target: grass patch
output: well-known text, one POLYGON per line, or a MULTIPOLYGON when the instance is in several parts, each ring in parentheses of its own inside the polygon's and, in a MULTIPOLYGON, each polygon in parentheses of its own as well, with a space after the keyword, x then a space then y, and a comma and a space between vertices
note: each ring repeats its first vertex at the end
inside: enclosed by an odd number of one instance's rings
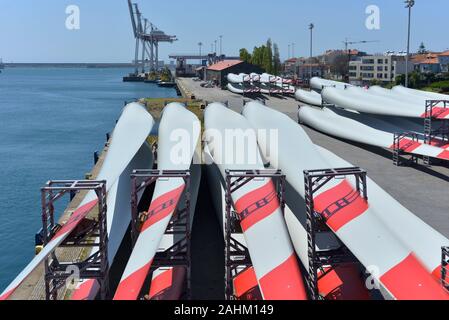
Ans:
POLYGON ((147 98, 142 100, 145 105, 147 109, 154 118, 160 120, 162 112, 164 108, 167 103, 176 102, 183 103, 187 105, 187 109, 193 113, 203 122, 203 112, 201 108, 205 103, 201 100, 196 100, 181 98, 172 98, 168 99, 162 98, 147 98))
POLYGON ((434 93, 441 93, 441 91, 442 90, 431 87, 425 87, 421 89, 419 90, 421 90, 434 93))
MULTIPOLYGON (((146 107, 148 111, 153 117, 158 122, 161 118, 162 112, 166 104, 170 103, 175 102, 186 104, 188 110, 195 114, 201 122, 202 128, 204 128, 204 113, 202 108, 205 107, 205 103, 201 100, 197 100, 182 98, 147 98, 140 100, 146 107)), ((147 141, 151 145, 157 142, 158 138, 157 136, 150 136, 147 141)))
POLYGON ((445 93, 449 92, 449 80, 443 80, 445 81, 441 81, 435 82, 428 86, 425 90, 428 89, 431 91, 439 93, 445 93))

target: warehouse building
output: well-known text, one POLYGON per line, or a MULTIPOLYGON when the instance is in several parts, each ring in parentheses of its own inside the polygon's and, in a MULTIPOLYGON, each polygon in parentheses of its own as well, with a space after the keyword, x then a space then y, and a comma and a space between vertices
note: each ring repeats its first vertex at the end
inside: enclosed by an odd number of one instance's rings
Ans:
POLYGON ((240 60, 224 60, 209 66, 206 70, 206 81, 212 81, 218 86, 224 89, 228 83, 227 79, 227 75, 231 73, 238 74, 243 73, 248 74, 252 73, 256 73, 260 74, 264 72, 262 68, 240 60))

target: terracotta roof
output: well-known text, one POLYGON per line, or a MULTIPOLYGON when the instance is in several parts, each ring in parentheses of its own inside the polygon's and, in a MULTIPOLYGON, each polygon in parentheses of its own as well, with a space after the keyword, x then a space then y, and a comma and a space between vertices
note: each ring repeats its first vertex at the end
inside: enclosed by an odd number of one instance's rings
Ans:
POLYGON ((243 63, 243 61, 239 60, 224 60, 208 67, 208 70, 221 71, 233 66, 243 63))
POLYGON ((445 51, 439 54, 439 56, 449 56, 449 50, 445 51))
POLYGON ((437 54, 429 53, 427 54, 422 54, 416 55, 411 58, 412 62, 416 64, 439 64, 438 56, 437 54))

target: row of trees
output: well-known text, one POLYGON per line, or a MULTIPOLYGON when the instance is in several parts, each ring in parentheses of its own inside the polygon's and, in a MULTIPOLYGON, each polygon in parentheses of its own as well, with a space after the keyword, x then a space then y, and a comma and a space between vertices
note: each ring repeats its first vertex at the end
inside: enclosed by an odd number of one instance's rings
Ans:
MULTIPOLYGON (((437 92, 441 93, 445 93, 449 92, 449 73, 438 74, 438 75, 431 73, 422 73, 416 70, 409 74, 409 87, 416 89, 430 89, 437 92)), ((405 75, 398 75, 395 80, 397 80, 391 85, 404 85, 405 81, 405 75)))
POLYGON ((268 73, 276 75, 280 74, 281 68, 281 64, 279 48, 276 43, 272 43, 271 39, 268 39, 267 43, 259 47, 254 47, 253 52, 249 53, 248 49, 242 48, 240 51, 240 58, 241 60, 258 66, 265 70, 268 73))

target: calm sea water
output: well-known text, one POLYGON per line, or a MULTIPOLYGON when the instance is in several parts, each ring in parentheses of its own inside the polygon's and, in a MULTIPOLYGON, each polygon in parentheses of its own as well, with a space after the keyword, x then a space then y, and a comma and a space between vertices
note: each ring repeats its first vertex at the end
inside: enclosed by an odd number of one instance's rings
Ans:
POLYGON ((4 70, 0 75, 0 293, 34 256, 34 235, 41 226, 40 213, 40 189, 49 179, 82 179, 92 168, 94 151, 101 151, 106 139, 106 133, 112 130, 121 112, 124 102, 135 98, 148 97, 176 97, 176 92, 172 89, 160 88, 153 84, 133 83, 122 83, 122 76, 132 71, 124 68, 111 69, 31 68, 13 68, 4 70))

